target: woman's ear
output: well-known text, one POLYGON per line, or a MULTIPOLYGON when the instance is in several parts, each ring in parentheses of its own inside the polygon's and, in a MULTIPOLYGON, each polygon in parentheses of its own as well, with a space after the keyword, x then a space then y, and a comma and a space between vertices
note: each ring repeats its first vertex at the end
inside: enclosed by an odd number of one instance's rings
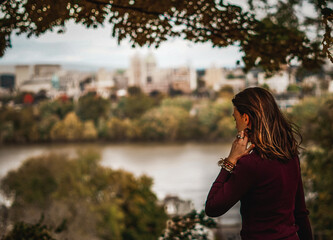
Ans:
POLYGON ((246 125, 246 126, 250 126, 250 120, 248 114, 244 113, 242 117, 246 125))

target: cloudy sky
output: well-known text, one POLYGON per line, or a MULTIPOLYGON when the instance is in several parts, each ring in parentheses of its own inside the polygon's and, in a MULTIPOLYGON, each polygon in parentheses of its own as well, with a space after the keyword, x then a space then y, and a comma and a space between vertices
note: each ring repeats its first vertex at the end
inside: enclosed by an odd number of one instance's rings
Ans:
POLYGON ((0 65, 48 63, 60 64, 88 70, 96 69, 100 67, 104 67, 108 69, 128 68, 131 56, 138 53, 143 56, 147 55, 150 50, 155 56, 159 67, 174 67, 188 65, 197 68, 205 68, 213 65, 217 67, 236 67, 236 61, 242 59, 238 47, 218 48, 213 48, 210 43, 202 44, 196 44, 180 39, 173 39, 161 44, 158 49, 152 48, 132 48, 128 42, 122 42, 119 46, 115 38, 111 38, 111 27, 107 26, 96 30, 83 28, 83 26, 70 23, 65 34, 58 34, 51 32, 45 34, 38 38, 32 36, 29 40, 25 35, 17 36, 12 34, 12 48, 7 50, 4 57, 0 58, 0 65))

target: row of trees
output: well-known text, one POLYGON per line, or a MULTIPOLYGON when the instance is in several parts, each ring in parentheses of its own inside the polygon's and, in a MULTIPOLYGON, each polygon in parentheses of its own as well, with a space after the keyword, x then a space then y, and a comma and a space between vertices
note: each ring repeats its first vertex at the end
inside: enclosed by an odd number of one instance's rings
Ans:
POLYGON ((187 97, 165 98, 160 96, 151 97, 139 92, 122 98, 116 103, 93 94, 89 94, 82 97, 75 103, 70 100, 46 100, 34 105, 25 105, 21 108, 4 107, 0 109, 0 142, 5 143, 17 143, 55 141, 84 141, 89 140, 130 141, 165 141, 188 140, 216 140, 233 138, 235 129, 232 117, 233 108, 230 99, 225 99, 197 101, 187 97))

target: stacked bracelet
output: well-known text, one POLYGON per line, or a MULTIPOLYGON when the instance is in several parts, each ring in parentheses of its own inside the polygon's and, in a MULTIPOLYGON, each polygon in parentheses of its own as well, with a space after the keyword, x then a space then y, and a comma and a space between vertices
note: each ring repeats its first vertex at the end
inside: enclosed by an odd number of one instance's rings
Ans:
POLYGON ((218 165, 219 165, 224 169, 231 173, 235 166, 235 164, 234 164, 227 159, 229 158, 221 158, 219 162, 218 161, 218 165))

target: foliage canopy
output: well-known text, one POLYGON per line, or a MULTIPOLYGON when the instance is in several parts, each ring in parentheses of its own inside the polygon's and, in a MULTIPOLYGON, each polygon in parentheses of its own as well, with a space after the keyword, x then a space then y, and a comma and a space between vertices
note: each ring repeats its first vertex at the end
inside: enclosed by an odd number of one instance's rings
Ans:
MULTIPOLYGON (((27 223, 37 222, 41 215, 45 216, 44 223, 54 229, 61 222, 66 222, 66 229, 57 235, 57 239, 156 239, 161 233, 165 226, 166 216, 163 206, 157 204, 157 198, 151 189, 152 185, 152 179, 146 176, 135 177, 132 173, 121 170, 113 170, 102 166, 98 163, 100 156, 94 151, 87 150, 78 153, 78 157, 70 159, 67 155, 58 155, 52 154, 29 159, 17 170, 9 172, 1 182, 1 190, 8 196, 15 196, 12 205, 9 210, 9 219, 14 222, 23 221, 27 223)), ((30 225, 17 225, 25 231, 30 225)), ((44 227, 39 231, 44 234, 44 227)))
POLYGON ((25 34, 29 37, 34 36, 39 36, 49 31, 65 32, 67 23, 71 20, 88 28, 97 28, 109 22, 112 27, 112 36, 121 41, 127 38, 134 46, 153 45, 158 47, 162 42, 174 37, 180 37, 195 42, 209 42, 215 47, 225 47, 231 45, 238 45, 244 54, 243 59, 246 71, 255 66, 259 66, 268 72, 279 70, 282 65, 287 64, 294 59, 298 60, 305 68, 318 68, 324 63, 325 55, 333 62, 333 58, 330 53, 332 42, 331 34, 333 17, 333 12, 330 5, 331 0, 308 1, 302 0, 284 1, 248 0, 241 3, 246 4, 241 6, 224 1, 198 0, 186 0, 182 1, 172 0, 157 1, 151 0, 70 0, 58 1, 46 0, 42 1, 28 0, 4 0, 0 8, 0 56, 4 55, 6 49, 11 46, 11 33, 25 34), (301 7, 307 4, 312 6, 316 15, 310 17, 303 14, 301 7), (316 28, 316 36, 308 37, 305 31, 308 26, 316 28))

